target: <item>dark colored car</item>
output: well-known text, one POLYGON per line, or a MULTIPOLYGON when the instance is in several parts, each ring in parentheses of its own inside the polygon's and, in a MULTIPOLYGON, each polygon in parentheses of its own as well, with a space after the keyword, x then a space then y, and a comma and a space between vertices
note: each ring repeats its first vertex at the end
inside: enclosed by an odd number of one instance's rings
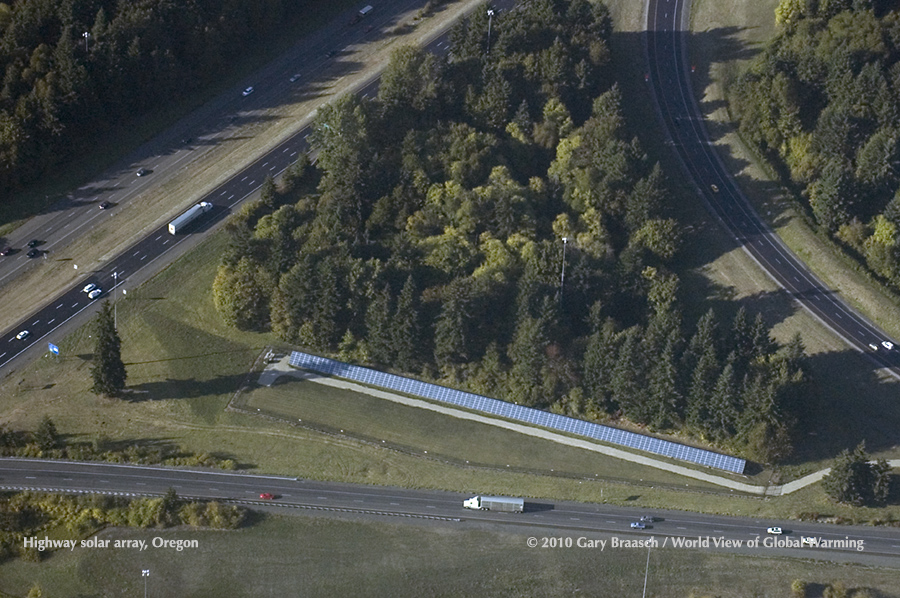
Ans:
POLYGON ((41 253, 38 249, 34 248, 31 248, 27 253, 27 257, 32 258, 37 257, 41 253))
POLYGON ((9 246, 6 246, 1 249, 0 250, 0 256, 5 256, 9 255, 13 252, 13 248, 9 246))
POLYGON ((26 245, 30 248, 34 248, 38 246, 41 242, 42 241, 35 239, 31 239, 26 245))
POLYGON ((99 204, 100 209, 104 210, 108 209, 112 207, 112 203, 108 201, 104 201, 99 204))
POLYGON ((147 175, 151 172, 149 169, 145 168, 140 168, 136 173, 137 177, 142 177, 147 175))

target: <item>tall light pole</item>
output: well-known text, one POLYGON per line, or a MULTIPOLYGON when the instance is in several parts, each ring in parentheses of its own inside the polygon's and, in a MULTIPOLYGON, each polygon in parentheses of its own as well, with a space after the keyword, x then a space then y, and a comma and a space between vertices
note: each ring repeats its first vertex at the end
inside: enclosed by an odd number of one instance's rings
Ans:
POLYGON ((118 331, 117 330, 117 295, 118 291, 117 286, 117 272, 115 271, 113 272, 114 282, 114 330, 118 331))
POLYGON ((144 598, 147 598, 147 582, 150 575, 150 571, 149 569, 146 569, 142 570, 142 576, 144 579, 144 598))
POLYGON ((85 32, 84 31, 83 36, 85 40, 85 49, 87 53, 89 50, 88 43, 91 36, 90 32, 85 32))
POLYGON ((487 45, 487 53, 491 52, 490 51, 491 30, 492 20, 494 13, 493 9, 487 9, 487 15, 489 18, 488 36, 487 45))
POLYGON ((649 564, 651 545, 648 545, 648 553, 646 566, 645 571, 645 577, 643 591, 642 597, 645 598, 646 594, 647 582, 649 570, 649 564))
POLYGON ((561 275, 560 290, 559 294, 560 298, 560 303, 562 303, 563 294, 564 288, 565 264, 566 249, 567 243, 567 237, 563 237, 562 240, 564 245, 563 250, 561 270, 561 275))

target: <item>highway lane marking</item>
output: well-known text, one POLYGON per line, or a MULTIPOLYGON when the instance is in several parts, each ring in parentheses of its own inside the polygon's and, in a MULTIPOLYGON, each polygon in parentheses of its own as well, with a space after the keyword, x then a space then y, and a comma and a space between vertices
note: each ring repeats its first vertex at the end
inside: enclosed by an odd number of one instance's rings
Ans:
POLYGON ((26 476, 26 479, 38 479, 34 476, 26 476))
POLYGON ((146 483, 138 482, 134 483, 137 485, 146 485, 146 483))
POLYGON ((0 358, 1 358, 6 355, 6 352, 5 352, 1 354, 0 353, 0 358))
MULTIPOLYGON (((288 147, 284 149, 282 153, 286 153, 286 152, 290 151, 290 149, 292 148, 288 147)), ((309 136, 307 134, 307 136, 305 138, 309 136)))
POLYGON ((615 524, 619 522, 607 520, 606 523, 613 524, 615 524))
POLYGON ((140 251, 138 251, 134 253, 132 257, 139 255, 140 251))
POLYGON ((57 309, 61 309, 59 308, 63 307, 63 304, 59 304, 56 308, 57 309))
POLYGON ((359 499, 355 499, 354 502, 361 503, 365 501, 359 499))
POLYGON ((48 325, 53 323, 55 321, 55 317, 54 319, 52 319, 48 321, 48 325))
POLYGON ((578 518, 570 518, 571 521, 580 521, 580 519, 578 518))
POLYGON ((260 166, 263 167, 267 166, 269 162, 268 161, 264 163, 260 166))
POLYGON ((713 530, 715 534, 716 533, 724 533, 723 530, 713 530))
POLYGON ((71 478, 63 478, 64 481, 73 481, 73 479, 71 478))
POLYGON ((147 255, 146 254, 141 257, 141 261, 144 261, 142 260, 146 259, 147 255))
POLYGON ((681 530, 685 530, 688 528, 682 527, 677 527, 677 529, 681 530))
POLYGON ((429 508, 433 509, 437 508, 437 507, 430 505, 426 505, 426 508, 429 508))
POLYGON ((269 169, 270 171, 275 169, 279 166, 277 165, 274 165, 269 169))
POLYGON ((162 238, 163 235, 160 235, 153 240, 156 241, 157 241, 162 238))
POLYGON ((835 315, 839 318, 843 319, 843 318, 839 313, 835 312, 835 315))
POLYGON ((292 157, 296 155, 297 153, 296 151, 290 154, 291 158, 292 157))
POLYGON ((255 179, 249 183, 248 186, 253 187, 253 186, 255 183, 255 179))
POLYGON ((79 304, 80 303, 76 303, 72 305, 71 308, 74 308, 78 306, 79 304))
POLYGON ((229 196, 228 199, 229 200, 233 199, 235 197, 233 193, 232 195, 229 196))
POLYGON ((390 503, 391 506, 400 506, 400 503, 390 503))
POLYGON ((249 176, 245 176, 239 181, 241 182, 245 181, 248 177, 249 176))
POLYGON ((322 496, 318 496, 320 497, 317 497, 317 499, 323 500, 327 500, 327 498, 322 496))

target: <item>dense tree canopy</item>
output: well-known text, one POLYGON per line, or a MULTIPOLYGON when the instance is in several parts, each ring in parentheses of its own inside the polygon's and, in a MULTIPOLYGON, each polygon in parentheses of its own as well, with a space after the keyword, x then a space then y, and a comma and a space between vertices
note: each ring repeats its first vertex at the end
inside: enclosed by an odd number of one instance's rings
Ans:
POLYGON ((226 73, 234 58, 261 41, 285 29, 285 25, 304 13, 301 6, 287 0, 142 0, 125 2, 116 0, 20 0, 0 4, 0 66, 3 70, 0 86, 0 192, 9 191, 40 176, 47 168, 66 159, 71 152, 114 121, 133 119, 163 103, 170 102, 226 73))
POLYGON ((609 19, 602 5, 579 0, 536 0, 495 16, 488 55, 487 24, 479 13, 455 27, 449 59, 439 59, 413 47, 396 50, 377 99, 346 96, 319 111, 310 141, 318 151, 316 191, 292 179, 291 190, 280 190, 271 206, 262 201, 246 206, 227 224, 233 238, 214 284, 216 304, 224 319, 235 326, 262 330, 269 327, 285 340, 321 351, 429 377, 511 401, 596 420, 622 418, 658 429, 682 429, 768 462, 787 455, 794 403, 805 388, 800 346, 777 347, 759 317, 753 322, 745 312, 720 332, 713 312, 702 319, 688 344, 678 305, 678 279, 671 269, 680 244, 679 228, 670 211, 663 173, 628 132, 621 108, 622 97, 607 71, 609 19))
POLYGON ((895 3, 884 0, 823 1, 781 0, 775 14, 780 29, 730 91, 730 104, 744 136, 801 188, 816 222, 855 251, 880 276, 900 288, 900 238, 895 233, 900 220, 900 72, 900 17, 895 3))

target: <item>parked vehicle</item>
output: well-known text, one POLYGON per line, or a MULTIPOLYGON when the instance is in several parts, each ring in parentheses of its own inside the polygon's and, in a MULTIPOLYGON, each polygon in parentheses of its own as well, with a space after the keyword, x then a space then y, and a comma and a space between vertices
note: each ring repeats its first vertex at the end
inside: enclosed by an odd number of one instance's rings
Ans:
POLYGON ((466 508, 476 510, 487 510, 520 513, 524 511, 524 499, 519 498, 496 496, 475 496, 464 501, 463 506, 466 508))
POLYGON ((188 225, 208 211, 212 209, 213 205, 207 202, 200 202, 192 207, 169 223, 168 228, 169 232, 173 235, 183 231, 188 225))

